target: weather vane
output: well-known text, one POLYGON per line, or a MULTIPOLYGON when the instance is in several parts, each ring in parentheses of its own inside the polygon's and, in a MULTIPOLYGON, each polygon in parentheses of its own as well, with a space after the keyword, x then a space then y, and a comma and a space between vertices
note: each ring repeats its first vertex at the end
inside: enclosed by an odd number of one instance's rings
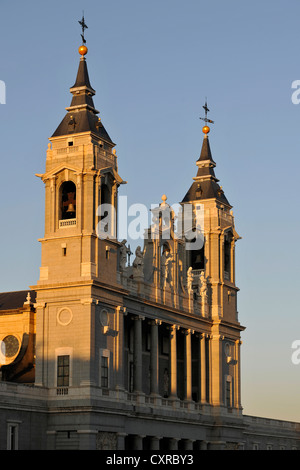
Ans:
POLYGON ((209 119, 208 120, 207 113, 210 112, 210 111, 207 106, 207 98, 203 107, 205 111, 205 118, 201 117, 199 118, 204 121, 205 121, 206 125, 204 126, 202 130, 203 130, 204 134, 208 134, 210 130, 209 125, 208 127, 207 123, 211 123, 214 124, 214 121, 213 121, 209 119))
POLYGON ((85 22, 84 18, 84 14, 83 12, 82 20, 80 21, 78 21, 82 28, 82 34, 81 34, 83 46, 86 42, 85 37, 84 38, 85 31, 88 27, 85 22))

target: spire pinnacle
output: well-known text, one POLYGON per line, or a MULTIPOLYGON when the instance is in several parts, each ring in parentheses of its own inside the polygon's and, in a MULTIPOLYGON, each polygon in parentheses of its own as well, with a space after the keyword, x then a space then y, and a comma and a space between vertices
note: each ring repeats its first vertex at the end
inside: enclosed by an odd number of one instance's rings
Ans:
POLYGON ((215 122, 209 119, 208 120, 207 113, 211 111, 208 109, 207 102, 207 98, 203 107, 205 111, 205 118, 201 117, 199 118, 204 121, 205 121, 206 125, 202 128, 202 130, 205 135, 206 138, 207 136, 207 135, 210 131, 210 127, 206 124, 209 123, 213 123, 215 122))

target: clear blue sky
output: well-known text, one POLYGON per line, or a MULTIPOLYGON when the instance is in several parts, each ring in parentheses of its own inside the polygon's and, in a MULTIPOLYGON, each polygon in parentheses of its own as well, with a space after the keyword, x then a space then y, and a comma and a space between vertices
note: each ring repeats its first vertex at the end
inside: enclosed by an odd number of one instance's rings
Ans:
POLYGON ((40 245, 37 239, 43 236, 44 212, 44 185, 33 175, 44 171, 48 139, 59 124, 71 99, 69 89, 74 83, 79 60, 80 28, 77 22, 84 10, 88 28, 86 35, 89 50, 87 59, 91 83, 97 92, 94 102, 111 137, 117 144, 120 175, 129 183, 120 193, 128 196, 129 204, 136 202, 148 205, 159 202, 162 194, 167 194, 169 203, 180 202, 192 182, 202 142, 202 106, 206 97, 215 123, 210 134, 211 149, 217 165, 216 174, 234 210, 237 231, 242 237, 236 250, 239 320, 247 329, 242 335, 242 403, 246 414, 300 421, 300 367, 291 363, 292 341, 300 339, 299 290, 299 208, 300 106, 292 103, 292 81, 300 79, 299 27, 300 5, 296 0, 283 1, 197 0, 164 0, 56 1, 1 1, 1 79, 6 83, 6 105, 0 105, 1 132, 0 213, 2 228, 0 235, 0 291, 26 289, 39 279, 40 245))

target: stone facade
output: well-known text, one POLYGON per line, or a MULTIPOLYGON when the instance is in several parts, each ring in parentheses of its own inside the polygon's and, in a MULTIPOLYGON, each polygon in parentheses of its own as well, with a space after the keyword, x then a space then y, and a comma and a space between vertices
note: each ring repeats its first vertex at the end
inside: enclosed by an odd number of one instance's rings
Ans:
POLYGON ((132 265, 128 263, 129 248, 126 241, 119 241, 116 235, 116 218, 106 219, 100 208, 109 207, 118 214, 118 187, 125 183, 118 173, 117 156, 112 142, 97 114, 92 98, 95 93, 89 82, 85 58, 81 57, 75 85, 71 88, 72 102, 63 120, 51 138, 47 152, 45 173, 38 175, 45 186, 45 232, 41 242, 42 255, 39 280, 26 297, 12 293, 11 298, 20 298, 17 306, 0 297, 0 337, 2 352, 0 392, 0 449, 87 449, 110 450, 138 449, 183 450, 269 448, 300 448, 299 424, 243 416, 241 395, 241 334, 244 329, 238 320, 235 269, 235 244, 240 238, 236 231, 232 209, 216 177, 208 138, 205 134, 193 184, 180 204, 184 218, 180 218, 168 204, 166 195, 152 214, 152 220, 143 247, 137 247, 132 265), (192 235, 186 231, 186 222, 192 235))

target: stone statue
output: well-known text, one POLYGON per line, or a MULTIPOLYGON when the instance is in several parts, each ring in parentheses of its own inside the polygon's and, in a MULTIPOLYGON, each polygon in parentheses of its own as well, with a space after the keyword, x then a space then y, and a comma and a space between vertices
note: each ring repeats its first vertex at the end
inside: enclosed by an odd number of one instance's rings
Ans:
POLYGON ((172 265, 173 257, 169 250, 165 250, 162 255, 161 260, 161 271, 162 281, 165 286, 166 282, 167 282, 172 286, 173 286, 172 275, 172 265))
POLYGON ((189 267, 187 273, 187 285, 188 293, 189 293, 193 290, 192 285, 194 276, 192 272, 192 267, 189 267))
POLYGON ((202 316, 206 317, 208 314, 208 294, 207 279, 206 279, 203 271, 202 271, 199 277, 199 292, 201 299, 201 306, 202 316))
POLYGON ((204 272, 202 271, 199 277, 199 292, 202 299, 206 297, 207 299, 207 294, 208 290, 207 285, 207 281, 205 277, 204 272))
POLYGON ((137 276, 143 276, 144 255, 144 254, 142 251, 140 246, 138 246, 135 252, 135 259, 133 262, 133 273, 134 277, 137 276))
POLYGON ((161 275, 163 282, 164 282, 167 276, 167 265, 168 261, 167 260, 167 256, 166 251, 164 251, 161 257, 161 275))
POLYGON ((123 240, 121 243, 120 252, 120 270, 123 271, 125 270, 125 268, 127 260, 128 249, 126 246, 126 244, 127 240, 123 240))

